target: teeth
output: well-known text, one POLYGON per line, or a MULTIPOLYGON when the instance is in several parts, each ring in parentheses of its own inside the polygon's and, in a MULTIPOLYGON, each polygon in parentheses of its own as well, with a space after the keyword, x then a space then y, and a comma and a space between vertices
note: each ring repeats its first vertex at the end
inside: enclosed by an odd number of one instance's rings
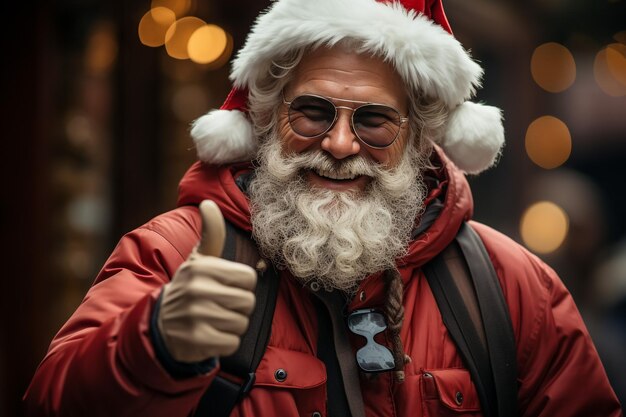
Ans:
POLYGON ((354 179, 358 175, 354 174, 341 174, 337 172, 327 171, 315 170, 316 173, 320 176, 336 180, 350 180, 354 179))

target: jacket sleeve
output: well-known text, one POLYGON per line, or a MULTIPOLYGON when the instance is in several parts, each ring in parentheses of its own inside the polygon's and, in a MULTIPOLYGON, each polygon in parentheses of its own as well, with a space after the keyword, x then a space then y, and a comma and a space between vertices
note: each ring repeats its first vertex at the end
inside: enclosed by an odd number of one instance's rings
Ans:
POLYGON ((517 343, 517 349, 520 417, 617 417, 622 415, 619 403, 610 385, 602 364, 573 299, 556 273, 538 258, 507 237, 485 226, 473 222, 472 225, 481 237, 488 251, 499 278, 509 309, 517 343))
POLYGON ((25 395, 27 415, 38 416, 187 416, 195 406, 217 371, 191 378, 175 379, 160 365, 151 342, 149 324, 152 311, 163 285, 169 281, 173 273, 184 259, 184 255, 157 231, 145 226, 124 236, 108 260, 80 306, 55 337, 46 356, 37 370, 25 395))
POLYGON ((598 417, 615 417, 622 416, 621 408, 608 380, 604 368, 572 297, 554 271, 542 264, 538 272, 545 287, 545 302, 542 309, 537 313, 535 322, 521 359, 521 371, 520 375, 522 383, 520 407, 523 416, 598 417))

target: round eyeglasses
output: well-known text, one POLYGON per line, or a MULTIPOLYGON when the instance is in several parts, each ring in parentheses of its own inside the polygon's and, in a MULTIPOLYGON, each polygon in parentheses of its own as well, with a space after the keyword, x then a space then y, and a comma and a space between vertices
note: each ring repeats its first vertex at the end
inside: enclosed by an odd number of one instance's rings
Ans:
POLYGON ((356 352, 356 359, 359 366, 362 370, 369 373, 374 372, 380 372, 393 370, 395 366, 394 358, 392 352, 386 347, 378 343, 374 340, 374 336, 388 328, 383 314, 373 309, 362 309, 352 312, 348 317, 348 326, 349 330, 356 334, 366 338, 366 345, 356 352))
POLYGON ((350 121, 352 131, 362 143, 376 149, 382 149, 391 145, 398 137, 403 123, 407 122, 409 118, 401 116, 398 110, 387 105, 381 104, 333 98, 328 98, 311 94, 306 94, 295 97, 292 101, 283 100, 284 104, 288 106, 288 119, 292 130, 300 136, 313 139, 323 135, 332 129, 338 118, 338 109, 346 109, 353 112, 350 121), (362 104, 356 108, 335 105, 331 100, 362 104))

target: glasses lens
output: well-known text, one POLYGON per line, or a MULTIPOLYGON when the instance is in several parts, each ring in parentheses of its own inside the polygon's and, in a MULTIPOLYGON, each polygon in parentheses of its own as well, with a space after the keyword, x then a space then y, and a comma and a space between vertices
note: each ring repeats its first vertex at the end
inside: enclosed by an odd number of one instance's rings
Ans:
POLYGON ((292 129, 298 134, 305 137, 316 137, 326 132, 332 125, 335 118, 335 106, 329 101, 324 98, 306 95, 295 98, 291 103, 289 110, 289 121, 292 129))
POLYGON ((357 109, 353 116, 353 123, 355 132, 362 141, 373 147, 383 148, 392 144, 398 135, 401 123, 398 111, 390 107, 382 105, 366 105, 357 109))
POLYGON ((379 312, 372 310, 357 310, 348 316, 348 327, 354 333, 362 336, 367 339, 366 345, 357 351, 356 356, 357 362, 360 368, 366 372, 379 372, 391 370, 395 368, 395 364, 393 356, 390 350, 374 340, 374 336, 387 328, 384 316, 379 312))

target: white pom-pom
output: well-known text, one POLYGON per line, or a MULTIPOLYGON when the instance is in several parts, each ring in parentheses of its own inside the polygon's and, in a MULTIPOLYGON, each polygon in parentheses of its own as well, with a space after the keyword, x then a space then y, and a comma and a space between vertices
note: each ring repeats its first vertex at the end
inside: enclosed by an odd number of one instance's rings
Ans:
POLYGON ((465 102, 454 109, 450 114, 445 134, 442 140, 442 147, 449 158, 462 170, 470 174, 477 174, 489 168, 495 163, 504 143, 504 131, 502 120, 501 110, 495 107, 483 105, 471 102, 465 102))
POLYGON ((257 142, 254 136, 251 123, 243 112, 236 110, 213 110, 194 121, 190 132, 196 147, 198 157, 203 162, 215 164, 222 164, 248 160, 253 156, 257 148, 257 142))

